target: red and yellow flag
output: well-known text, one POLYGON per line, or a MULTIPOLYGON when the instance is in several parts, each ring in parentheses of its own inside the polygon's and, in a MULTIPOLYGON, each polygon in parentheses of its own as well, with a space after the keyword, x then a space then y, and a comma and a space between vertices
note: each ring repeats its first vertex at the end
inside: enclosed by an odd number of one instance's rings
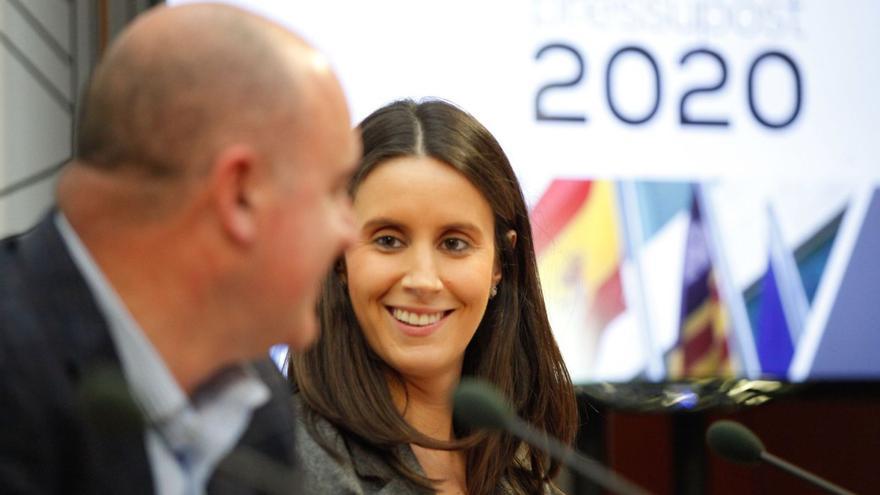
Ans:
MULTIPOLYGON (((609 181, 553 180, 531 213, 535 246, 543 290, 552 324, 557 335, 574 332, 580 334, 577 353, 588 363, 592 363, 596 342, 602 330, 626 309, 621 280, 622 241, 620 235, 620 221, 614 184, 609 181)), ((561 348, 572 339, 560 338, 561 348)))

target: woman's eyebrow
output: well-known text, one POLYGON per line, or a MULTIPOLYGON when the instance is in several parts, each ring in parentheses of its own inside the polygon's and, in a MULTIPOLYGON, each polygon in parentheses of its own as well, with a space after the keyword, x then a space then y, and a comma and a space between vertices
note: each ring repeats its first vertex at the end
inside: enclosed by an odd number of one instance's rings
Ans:
POLYGON ((470 233, 481 234, 482 230, 475 224, 467 222, 454 222, 443 226, 442 229, 447 231, 452 230, 462 231, 470 233))
POLYGON ((382 227, 390 227, 395 228, 401 230, 406 230, 402 223, 392 218, 388 217, 377 217, 369 220, 364 223, 361 230, 370 230, 382 227))

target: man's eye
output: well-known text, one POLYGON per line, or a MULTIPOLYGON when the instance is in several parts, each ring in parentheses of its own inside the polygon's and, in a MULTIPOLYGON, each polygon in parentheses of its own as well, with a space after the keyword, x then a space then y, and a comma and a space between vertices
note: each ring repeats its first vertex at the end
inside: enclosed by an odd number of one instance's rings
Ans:
POLYGON ((467 250, 470 246, 470 244, 463 240, 458 238, 447 238, 442 241, 444 249, 454 252, 461 252, 467 250))

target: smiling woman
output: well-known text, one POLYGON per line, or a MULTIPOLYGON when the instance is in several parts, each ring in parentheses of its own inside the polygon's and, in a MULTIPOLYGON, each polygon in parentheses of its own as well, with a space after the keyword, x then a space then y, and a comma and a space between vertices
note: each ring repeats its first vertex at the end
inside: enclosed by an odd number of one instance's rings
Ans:
POLYGON ((360 185, 354 203, 357 221, 361 226, 360 239, 345 256, 350 297, 355 314, 369 346, 385 363, 409 379, 424 379, 449 385, 457 383, 466 349, 484 315, 491 290, 501 280, 501 271, 495 256, 493 215, 490 205, 466 177, 449 165, 427 156, 406 156, 389 160, 376 168, 360 185))
POLYGON ((531 494, 553 491, 550 480, 559 467, 544 454, 502 433, 472 432, 454 423, 449 398, 463 375, 487 379, 507 394, 518 414, 536 426, 570 443, 574 435, 577 415, 571 383, 548 324, 538 280, 528 215, 518 182, 503 151, 488 131, 470 115, 444 101, 400 101, 379 109, 362 122, 363 157, 350 186, 359 235, 325 283, 319 307, 322 336, 315 348, 292 357, 290 373, 302 412, 298 445, 308 493, 498 493, 531 494))

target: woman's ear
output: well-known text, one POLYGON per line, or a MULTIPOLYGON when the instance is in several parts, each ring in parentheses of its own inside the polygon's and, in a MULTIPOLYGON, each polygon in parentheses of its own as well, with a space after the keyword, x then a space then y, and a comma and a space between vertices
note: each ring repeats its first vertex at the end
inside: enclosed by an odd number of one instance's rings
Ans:
POLYGON ((347 285, 347 271, 344 257, 340 257, 334 265, 334 271, 339 279, 340 283, 344 286, 347 285))
MULTIPOLYGON (((493 276, 493 286, 497 286, 501 280, 502 276, 502 272, 499 259, 496 259, 493 276)), ((516 231, 511 229, 505 233, 505 238, 508 244, 511 249, 515 247, 517 236, 516 231)))

